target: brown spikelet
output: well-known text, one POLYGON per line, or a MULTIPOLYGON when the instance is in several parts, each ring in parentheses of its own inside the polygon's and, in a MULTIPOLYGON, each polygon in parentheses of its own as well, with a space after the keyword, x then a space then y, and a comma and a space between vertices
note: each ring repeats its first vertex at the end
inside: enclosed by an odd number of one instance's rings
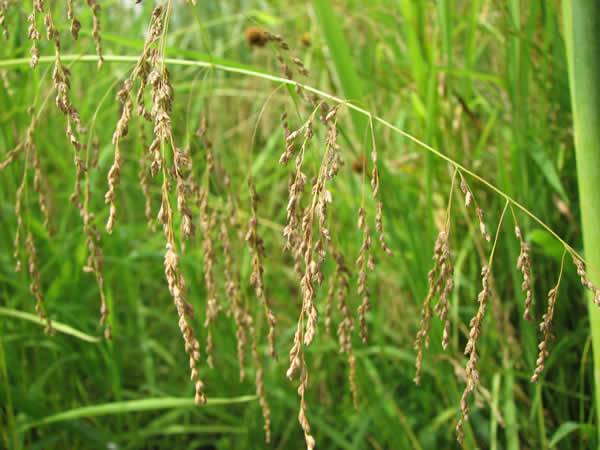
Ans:
POLYGON ((542 318, 542 321, 539 326, 540 330, 542 333, 542 339, 538 346, 539 351, 534 372, 531 378, 531 383, 536 383, 538 380, 545 367, 545 361, 549 353, 549 346, 552 339, 552 323, 558 292, 559 283, 548 292, 547 299, 547 308, 545 313, 542 318))
POLYGON ((200 212, 200 224, 203 235, 202 239, 204 272, 204 278, 206 290, 206 313, 204 325, 207 331, 206 354, 209 367, 214 367, 213 350, 214 346, 213 335, 213 325, 220 310, 220 305, 217 298, 217 294, 215 278, 215 273, 216 257, 213 242, 213 232, 216 226, 216 214, 209 209, 207 192, 199 189, 197 202, 200 212))
POLYGON ((234 269, 234 261, 229 236, 229 232, 226 219, 224 215, 220 215, 220 233, 219 235, 224 257, 224 266, 223 270, 224 276, 225 292, 229 301, 229 305, 235 323, 237 347, 237 352, 240 374, 240 381, 244 380, 245 376, 245 372, 244 368, 245 350, 247 343, 247 337, 246 328, 250 319, 242 304, 238 278, 235 274, 234 269))
POLYGON ((306 414, 307 412, 307 405, 305 399, 305 394, 308 384, 308 372, 304 363, 300 379, 300 384, 298 388, 298 394, 300 397, 300 407, 298 416, 299 422, 304 433, 305 441, 308 450, 312 450, 315 448, 316 444, 314 437, 311 434, 311 427, 306 414))
POLYGON ((28 270, 30 278, 30 289, 36 300, 35 310, 38 316, 45 324, 45 334, 53 334, 52 322, 48 317, 44 305, 44 300, 41 288, 40 277, 37 265, 37 254, 36 249, 31 232, 28 231, 26 238, 26 249, 28 257, 28 270))
POLYGON ((447 348, 449 337, 449 322, 447 318, 448 308, 449 296, 453 287, 453 271, 449 256, 450 254, 448 237, 448 233, 445 229, 439 232, 435 242, 433 259, 434 263, 432 268, 428 274, 428 292, 422 306, 420 324, 415 340, 414 347, 417 353, 415 366, 416 372, 414 380, 416 384, 420 384, 420 380, 424 351, 429 345, 429 333, 432 314, 432 302, 436 295, 440 292, 440 300, 436 308, 439 315, 444 324, 444 332, 442 340, 443 349, 447 348))
POLYGON ((325 303, 325 317, 324 322, 325 328, 325 332, 327 336, 331 335, 332 316, 333 306, 333 301, 335 296, 336 290, 337 285, 339 280, 339 274, 337 269, 333 276, 330 278, 328 290, 325 303))
POLYGON ((104 284, 105 284, 103 272, 104 258, 100 242, 100 234, 94 222, 95 218, 93 213, 89 211, 90 195, 90 175, 86 173, 84 202, 80 212, 83 223, 83 227, 86 238, 86 245, 88 253, 86 265, 82 268, 85 273, 93 273, 95 278, 99 293, 100 301, 100 315, 99 324, 103 327, 105 339, 111 339, 111 328, 109 322, 109 312, 108 305, 105 294, 104 284))
POLYGON ((191 191, 186 180, 191 170, 191 159, 188 152, 183 149, 175 147, 173 150, 174 156, 173 160, 176 183, 176 190, 177 208, 181 218, 180 228, 183 240, 186 240, 192 237, 194 233, 194 225, 192 219, 192 212, 188 204, 188 199, 191 191))
POLYGON ((131 80, 126 80, 122 87, 117 94, 117 99, 122 108, 121 114, 112 137, 112 142, 115 148, 113 164, 109 170, 107 177, 108 183, 108 190, 105 195, 105 201, 109 206, 109 216, 106 225, 106 230, 110 235, 114 228, 117 210, 116 205, 116 189, 120 181, 120 176, 122 168, 123 160, 121 153, 120 142, 128 133, 129 122, 132 116, 133 106, 130 96, 132 85, 131 80))
POLYGON ((349 368, 348 375, 349 384, 354 406, 358 409, 358 389, 356 381, 356 361, 353 350, 352 336, 354 329, 354 323, 350 309, 347 303, 347 299, 350 288, 350 271, 346 265, 342 254, 338 252, 334 252, 334 258, 336 262, 336 278, 339 279, 339 287, 337 293, 338 305, 338 309, 341 315, 341 319, 337 331, 340 353, 347 355, 347 360, 349 368))
POLYGON ((34 149, 32 156, 32 160, 34 172, 33 186, 38 198, 38 205, 43 217, 43 226, 48 230, 50 213, 49 210, 49 203, 46 189, 46 185, 40 163, 38 152, 34 149))
POLYGON ((388 246, 385 240, 384 234, 383 217, 383 203, 379 200, 376 205, 376 217, 375 215, 376 230, 378 234, 378 238, 381 248, 388 256, 392 256, 392 251, 388 246))
POLYGON ((100 15, 101 7, 96 0, 87 0, 87 4, 92 12, 92 36, 94 40, 96 48, 96 53, 98 57, 98 61, 97 65, 98 69, 102 69, 104 62, 101 35, 100 15))
POLYGON ((366 213, 364 208, 360 206, 358 216, 358 227, 362 232, 363 236, 358 258, 357 257, 356 264, 358 271, 357 293, 362 300, 358 310, 360 326, 360 335, 363 342, 366 343, 368 339, 368 329, 366 319, 366 315, 370 308, 370 294, 368 289, 367 274, 367 270, 371 271, 374 270, 374 261, 370 251, 372 240, 369 227, 366 220, 366 213))
MULTIPOLYGON (((78 154, 82 146, 76 133, 81 133, 83 130, 79 113, 71 101, 70 96, 70 89, 71 85, 70 76, 70 71, 62 62, 60 56, 61 48, 60 35, 56 27, 51 12, 47 11, 44 17, 44 22, 46 29, 47 39, 53 42, 55 50, 55 58, 52 76, 53 83, 56 91, 55 103, 57 107, 63 114, 66 120, 66 125, 65 129, 66 135, 74 150, 75 156, 76 166, 79 158, 78 154)), ((82 167, 75 167, 80 171, 82 167)), ((78 173, 79 178, 81 173, 78 173)))
POLYGON ((468 341, 464 350, 464 354, 469 357, 466 367, 466 386, 460 401, 461 417, 456 426, 457 438, 460 443, 464 438, 463 423, 468 420, 469 410, 468 400, 470 395, 475 389, 479 382, 479 372, 477 368, 478 357, 477 348, 477 344, 481 331, 482 322, 485 316, 487 303, 490 293, 489 279, 491 273, 488 266, 483 266, 481 273, 482 281, 482 289, 479 294, 477 299, 479 304, 476 314, 470 321, 470 328, 468 341))
POLYGON ((276 319, 266 295, 263 277, 264 269, 263 265, 264 251, 264 244, 262 238, 259 236, 257 228, 258 223, 257 212, 258 197, 252 180, 250 178, 249 182, 251 209, 252 214, 249 221, 248 230, 246 234, 245 239, 249 246, 252 253, 252 270, 250 280, 251 284, 254 288, 256 296, 262 304, 268 325, 268 341, 269 353, 272 358, 276 358, 275 339, 275 333, 276 319))
POLYGON ((195 384, 195 402, 199 405, 207 403, 204 391, 204 385, 199 375, 198 368, 200 357, 200 346, 195 336, 194 330, 190 324, 192 320, 193 308, 187 301, 185 297, 186 283, 179 266, 179 257, 176 250, 173 227, 173 211, 170 203, 166 175, 163 179, 161 207, 158 216, 162 224, 166 239, 166 251, 164 259, 165 274, 170 292, 178 313, 180 330, 185 344, 185 350, 189 357, 190 377, 195 384))
POLYGON ((517 269, 522 273, 523 281, 521 286, 522 290, 526 295, 524 306, 524 311, 523 318, 528 321, 532 321, 531 313, 531 309, 533 305, 533 295, 531 283, 531 269, 530 248, 528 243, 524 239, 520 228, 517 224, 515 227, 515 233, 520 245, 520 253, 517 260, 517 269))
MULTIPOLYGON (((154 122, 154 139, 149 149, 154 158, 151 167, 151 171, 154 176, 162 166, 162 158, 161 145, 168 143, 176 157, 177 150, 173 144, 170 114, 172 99, 172 91, 166 69, 160 62, 158 53, 153 52, 153 47, 162 33, 163 21, 163 8, 159 5, 153 11, 149 30, 144 43, 144 48, 129 78, 125 80, 117 95, 117 100, 121 105, 121 113, 113 134, 112 142, 115 148, 114 159, 108 174, 108 189, 105 195, 105 201, 109 206, 109 215, 106 225, 106 229, 109 234, 113 231, 116 219, 117 210, 116 205, 116 190, 119 183, 123 160, 120 147, 121 140, 128 134, 128 128, 133 112, 133 105, 132 94, 134 83, 138 80, 142 81, 137 95, 138 99, 143 97, 143 90, 148 82, 152 87, 152 95, 153 107, 147 118, 154 122)), ((89 3, 93 11, 99 12, 95 0, 89 3)), ((178 193, 183 192, 183 188, 178 177, 178 193)), ((181 205, 182 195, 178 194, 178 206, 185 206, 185 202, 181 205)), ((176 167, 176 173, 180 173, 176 167)))
POLYGON ((144 212, 149 230, 154 231, 154 221, 152 209, 152 198, 150 192, 150 182, 149 178, 151 159, 151 155, 147 146, 143 123, 140 126, 140 139, 142 150, 139 162, 138 178, 144 199, 144 212))
POLYGON ((449 298, 454 286, 454 281, 453 279, 454 271, 450 257, 450 252, 448 238, 448 232, 446 232, 436 263, 439 269, 439 276, 435 291, 439 293, 439 300, 436 306, 435 310, 444 325, 442 340, 442 347, 445 351, 448 348, 450 335, 450 322, 448 318, 449 302, 449 298))
POLYGON ((29 24, 28 31, 28 38, 32 41, 31 56, 31 60, 30 64, 33 69, 37 66, 39 59, 39 53, 38 44, 41 38, 37 23, 37 17, 38 13, 43 15, 44 9, 44 4, 43 0, 33 0, 33 6, 32 11, 27 18, 29 24))
POLYGON ((73 0, 66 0, 67 10, 67 17, 70 22, 70 31, 74 39, 77 40, 78 38, 79 32, 81 28, 81 24, 75 15, 73 4, 73 0))
POLYGON ((579 257, 572 253, 572 258, 573 262, 576 267, 578 276, 579 275, 582 286, 587 289, 591 292, 593 296, 593 300, 596 305, 600 307, 600 289, 595 286, 589 279, 586 271, 585 264, 579 257))

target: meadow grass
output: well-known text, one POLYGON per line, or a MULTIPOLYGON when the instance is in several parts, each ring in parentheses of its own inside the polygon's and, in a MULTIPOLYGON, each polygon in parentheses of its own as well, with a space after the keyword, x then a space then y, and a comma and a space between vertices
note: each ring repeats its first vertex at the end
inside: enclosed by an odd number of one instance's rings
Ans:
POLYGON ((432 448, 453 448, 458 422, 464 448, 594 448, 597 443, 590 332, 581 285, 589 281, 578 255, 581 243, 566 59, 559 6, 554 2, 439 1, 434 5, 420 1, 264 3, 251 0, 192 4, 168 1, 159 12, 147 0, 136 6, 119 2, 46 3, 52 21, 36 20, 40 37, 28 30, 31 5, 0 1, 0 23, 9 34, 0 50, 0 161, 8 161, 0 175, 0 299, 0 435, 5 448, 312 448, 432 448), (22 270, 15 272, 12 243, 20 230, 22 270), (31 42, 34 38, 36 70, 29 69, 31 42))

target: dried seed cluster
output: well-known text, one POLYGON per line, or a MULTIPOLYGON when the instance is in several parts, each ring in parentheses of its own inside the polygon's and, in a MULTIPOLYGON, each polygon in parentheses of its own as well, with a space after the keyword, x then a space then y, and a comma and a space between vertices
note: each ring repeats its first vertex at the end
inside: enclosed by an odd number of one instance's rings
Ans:
POLYGON ((517 224, 515 227, 515 233, 520 245, 520 253, 517 260, 517 269, 522 273, 523 281, 521 287, 526 296, 525 301, 523 318, 528 321, 532 321, 531 313, 531 309, 533 305, 533 294, 532 290, 530 248, 528 243, 524 239, 520 228, 517 224))
POLYGON ((573 262, 576 267, 578 276, 579 275, 582 286, 587 289, 591 292, 593 296, 593 300, 596 305, 600 307, 600 289, 595 286, 589 279, 587 275, 585 264, 579 257, 573 254, 572 256, 573 262))
POLYGON ((545 361, 549 353, 548 347, 552 338, 552 334, 551 330, 553 317, 558 293, 558 284, 548 292, 547 299, 547 309, 542 318, 542 321, 539 326, 543 336, 542 340, 538 346, 539 351, 534 372, 531 378, 531 382, 536 383, 544 369, 545 365, 545 361))
POLYGON ((490 270, 488 266, 484 266, 481 271, 482 283, 482 289, 479 294, 477 300, 479 305, 475 316, 471 319, 470 324, 469 338, 464 350, 464 354, 469 357, 466 368, 466 386, 460 401, 461 415, 456 427, 457 437, 458 441, 462 442, 464 438, 463 423, 468 420, 469 410, 468 399, 479 383, 479 372, 477 368, 478 357, 477 348, 477 342, 481 332, 482 323, 485 316, 487 301, 490 294, 490 288, 489 284, 490 278, 490 270))
POLYGON ((417 353, 416 362, 416 372, 414 381, 418 385, 420 381, 424 349, 429 347, 429 333, 432 314, 432 303, 436 295, 439 295, 439 301, 436 307, 436 311, 444 324, 444 328, 442 340, 442 345, 445 350, 449 342, 450 324, 448 319, 449 297, 454 285, 453 280, 453 268, 450 260, 449 239, 449 233, 446 229, 439 232, 435 243, 433 256, 434 264, 428 275, 428 293, 423 303, 420 324, 416 337, 414 346, 417 353))
POLYGON ((252 269, 250 281, 255 291, 256 296, 262 305, 268 326, 268 338, 269 353, 272 358, 276 358, 275 335, 276 319, 266 294, 263 277, 264 271, 263 261, 264 257, 264 244, 262 239, 259 235, 257 226, 258 224, 257 211, 258 197, 252 180, 250 180, 249 185, 252 215, 249 221, 248 230, 246 234, 245 239, 249 246, 252 253, 252 269))

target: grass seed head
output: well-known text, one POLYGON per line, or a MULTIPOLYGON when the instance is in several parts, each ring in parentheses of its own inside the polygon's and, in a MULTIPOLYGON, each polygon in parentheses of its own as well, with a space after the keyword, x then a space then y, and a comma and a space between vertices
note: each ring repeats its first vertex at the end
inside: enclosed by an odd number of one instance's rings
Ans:
POLYGON ((517 269, 522 272, 523 281, 521 286, 522 290, 526 295, 524 306, 524 311, 523 318, 528 321, 532 321, 531 313, 531 309, 533 305, 533 293, 531 283, 532 283, 531 276, 531 266, 530 249, 529 244, 525 241, 520 228, 517 224, 515 227, 515 233, 520 245, 520 253, 517 260, 517 269))
POLYGON ((552 336, 552 324, 558 292, 558 284, 548 292, 547 299, 547 309, 542 318, 542 322, 540 323, 539 328, 542 333, 542 339, 538 346, 538 356, 536 360, 536 366, 533 374, 531 378, 531 383, 536 383, 539 379, 545 367, 545 361, 549 353, 549 347, 552 336))

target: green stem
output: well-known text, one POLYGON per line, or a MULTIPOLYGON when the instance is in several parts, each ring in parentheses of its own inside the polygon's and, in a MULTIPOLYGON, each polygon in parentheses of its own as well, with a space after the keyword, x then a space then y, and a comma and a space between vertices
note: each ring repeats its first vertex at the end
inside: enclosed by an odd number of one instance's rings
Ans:
MULTIPOLYGON (((565 37, 569 62, 569 73, 573 114, 580 205, 583 234, 584 253, 590 265, 596 267, 600 266, 600 226, 599 222, 600 202, 600 41, 598 37, 600 30, 600 5, 597 0, 570 0, 564 2, 565 37)), ((588 305, 593 351, 593 377, 595 388, 595 407, 598 421, 600 424, 600 311, 588 294, 588 305)), ((590 280, 596 285, 600 285, 600 276, 595 272, 589 274, 590 280)), ((600 440, 600 426, 597 434, 600 440)))

